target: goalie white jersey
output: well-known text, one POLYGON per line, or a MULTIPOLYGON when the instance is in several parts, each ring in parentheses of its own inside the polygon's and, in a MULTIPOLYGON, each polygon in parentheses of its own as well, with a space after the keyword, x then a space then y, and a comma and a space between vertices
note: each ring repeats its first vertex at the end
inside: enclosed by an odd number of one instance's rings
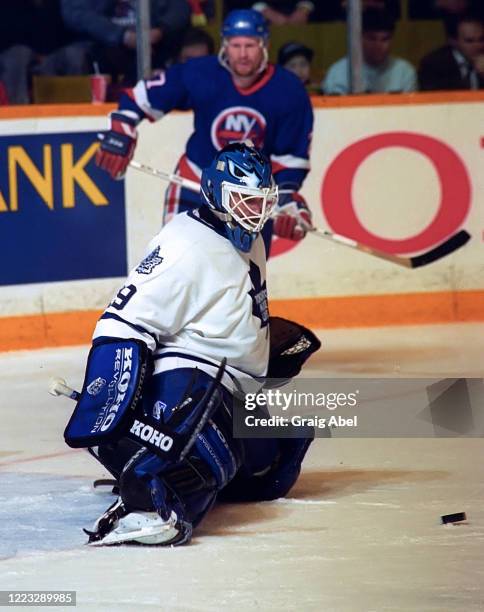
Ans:
POLYGON ((222 359, 227 358, 226 374, 222 383, 232 389, 232 378, 243 376, 264 376, 267 370, 269 351, 269 319, 266 284, 266 259, 263 241, 259 234, 248 254, 237 250, 225 236, 224 226, 204 207, 176 217, 150 242, 146 256, 138 266, 132 270, 125 284, 119 291, 98 322, 93 337, 136 338, 146 342, 154 357, 154 373, 182 367, 197 367, 213 375, 222 359))

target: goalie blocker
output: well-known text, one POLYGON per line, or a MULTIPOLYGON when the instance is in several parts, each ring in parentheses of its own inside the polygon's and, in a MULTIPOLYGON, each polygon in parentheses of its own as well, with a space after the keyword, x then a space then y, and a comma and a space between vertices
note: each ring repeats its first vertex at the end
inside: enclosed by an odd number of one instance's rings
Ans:
POLYGON ((183 441, 180 434, 158 423, 148 415, 136 413, 148 367, 148 350, 145 344, 137 340, 104 339, 95 343, 89 353, 84 384, 74 412, 65 430, 64 437, 67 445, 73 448, 86 448, 114 442, 125 436, 141 442, 154 452, 169 457, 178 457, 183 447, 183 441))

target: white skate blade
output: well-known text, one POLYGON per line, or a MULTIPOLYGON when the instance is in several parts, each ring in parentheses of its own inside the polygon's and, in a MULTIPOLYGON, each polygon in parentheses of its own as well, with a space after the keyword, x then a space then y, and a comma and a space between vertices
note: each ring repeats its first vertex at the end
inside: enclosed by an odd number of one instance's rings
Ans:
POLYGON ((176 527, 177 518, 176 514, 172 512, 170 519, 165 522, 156 512, 132 512, 119 520, 117 526, 102 539, 89 543, 89 546, 103 546, 114 545, 122 543, 133 542, 149 545, 157 545, 169 542, 176 539, 180 532, 176 527))

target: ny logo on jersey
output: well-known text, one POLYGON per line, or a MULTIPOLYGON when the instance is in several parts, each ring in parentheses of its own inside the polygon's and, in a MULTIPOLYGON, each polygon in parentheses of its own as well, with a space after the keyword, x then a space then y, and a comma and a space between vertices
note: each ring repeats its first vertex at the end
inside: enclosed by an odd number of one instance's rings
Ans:
POLYGON ((249 274, 253 289, 248 292, 253 302, 252 311, 253 315, 261 320, 261 327, 267 326, 269 321, 269 315, 267 295, 266 280, 262 284, 260 271, 259 267, 251 260, 249 274))
POLYGON ((160 264, 163 260, 163 258, 159 256, 160 247, 159 246, 151 252, 139 265, 136 269, 136 272, 147 275, 151 273, 156 266, 160 264))
POLYGON ((259 148, 263 147, 265 137, 266 125, 266 121, 263 115, 254 109, 249 107, 236 106, 238 107, 230 107, 220 112, 214 120, 211 127, 211 139, 215 148, 219 150, 231 142, 243 141, 249 138, 259 148))

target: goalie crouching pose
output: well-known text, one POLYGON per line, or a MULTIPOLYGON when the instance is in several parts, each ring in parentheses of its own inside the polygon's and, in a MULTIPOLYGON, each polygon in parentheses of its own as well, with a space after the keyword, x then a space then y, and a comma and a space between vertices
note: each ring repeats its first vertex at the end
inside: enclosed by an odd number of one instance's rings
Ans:
POLYGON ((270 161, 249 143, 236 143, 222 149, 202 175, 201 207, 175 217, 151 242, 146 255, 106 309, 95 329, 82 392, 65 432, 66 443, 73 447, 85 447, 115 478, 119 487, 119 499, 98 519, 89 534, 90 545, 129 543, 172 545, 186 543, 219 494, 226 500, 269 500, 285 495, 298 477, 302 460, 312 439, 291 439, 249 440, 235 439, 232 430, 233 395, 238 379, 250 377, 290 377, 296 374, 310 354, 319 348, 319 342, 309 330, 288 321, 269 317, 265 276, 265 250, 260 232, 277 204, 277 189, 272 178, 270 161))

